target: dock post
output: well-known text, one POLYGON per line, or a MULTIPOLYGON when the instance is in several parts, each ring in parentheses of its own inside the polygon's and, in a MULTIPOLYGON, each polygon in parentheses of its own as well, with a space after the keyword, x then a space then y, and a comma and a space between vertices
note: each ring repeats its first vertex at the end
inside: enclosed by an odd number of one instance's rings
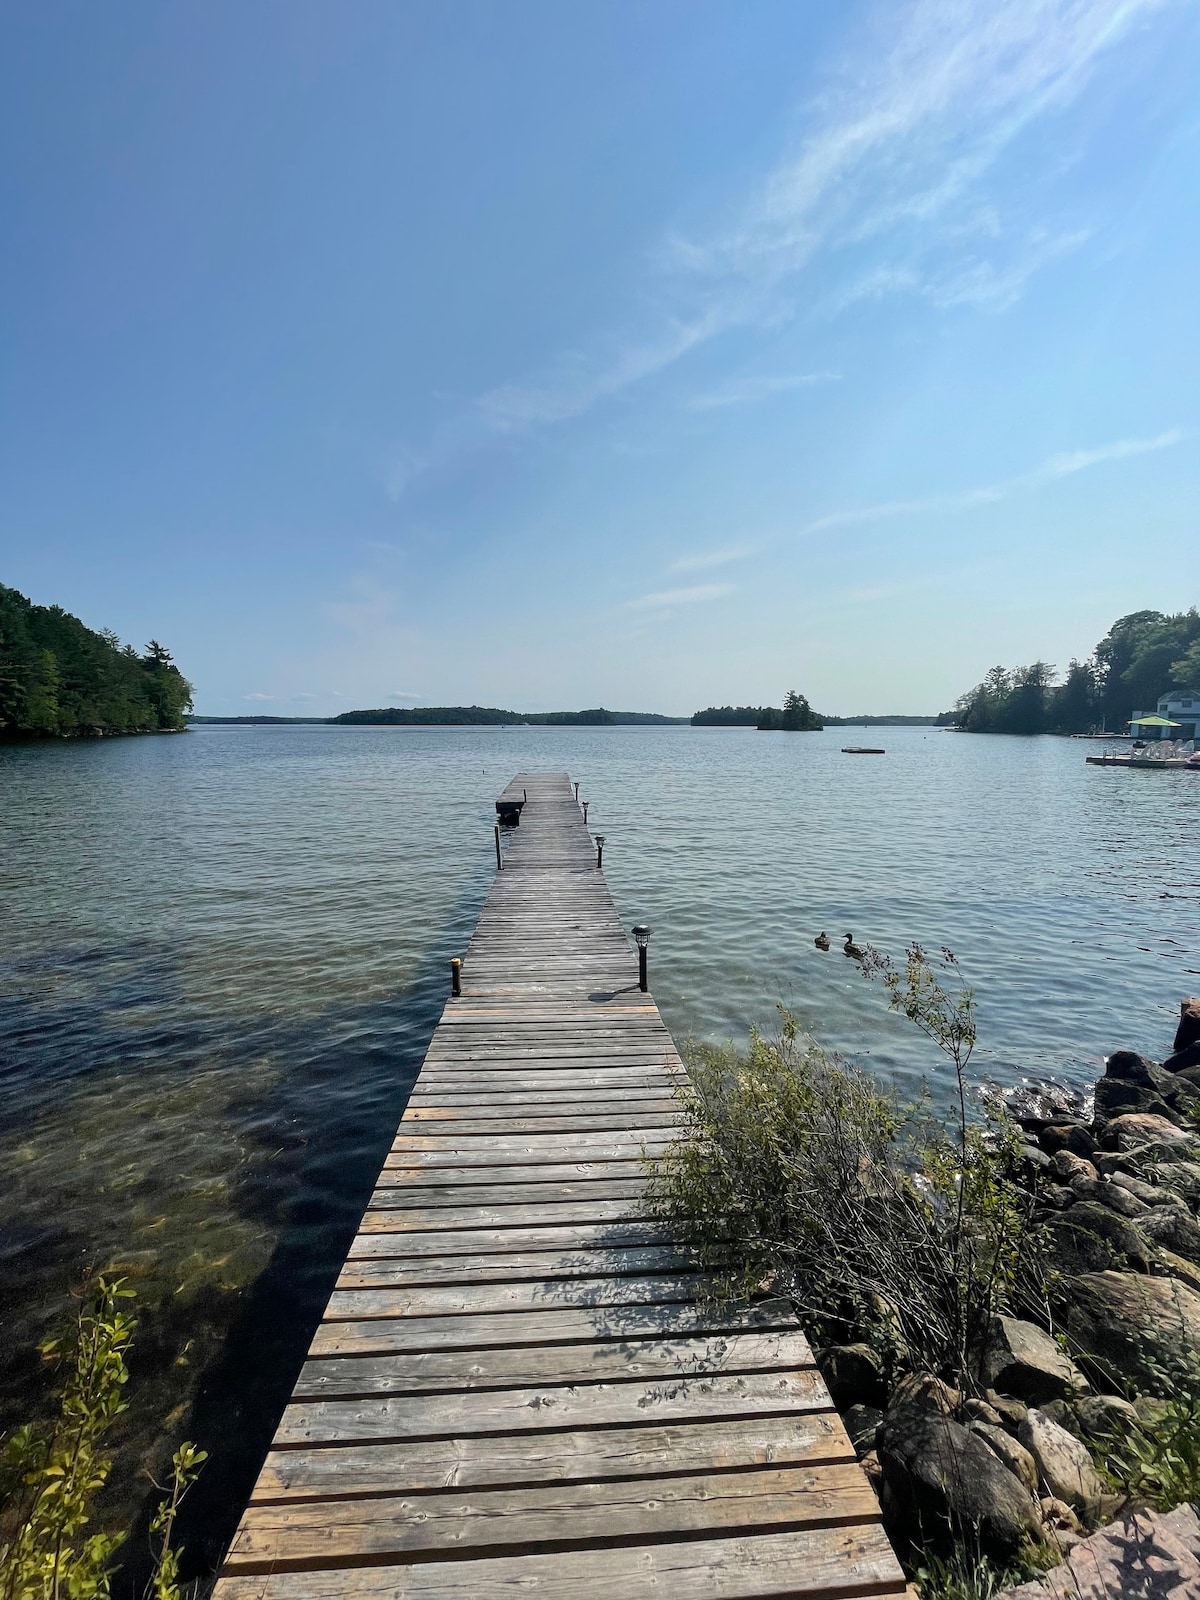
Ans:
POLYGON ((587 825, 588 817, 589 801, 582 801, 583 818, 585 826, 587 825))
POLYGON ((451 958, 452 997, 460 997, 462 992, 461 987, 461 958, 451 958))
POLYGON ((502 870, 502 859, 500 837, 500 827, 497 822, 494 827, 496 860, 497 871, 502 870))
POLYGON ((639 956, 639 988, 642 993, 648 992, 648 945, 652 929, 644 925, 635 925, 632 930, 639 956))
POLYGON ((574 794, 576 803, 578 804, 579 798, 579 783, 577 780, 574 784, 574 794))
POLYGON ((597 868, 602 870, 603 849, 606 835, 595 835, 595 841, 597 848, 597 868))

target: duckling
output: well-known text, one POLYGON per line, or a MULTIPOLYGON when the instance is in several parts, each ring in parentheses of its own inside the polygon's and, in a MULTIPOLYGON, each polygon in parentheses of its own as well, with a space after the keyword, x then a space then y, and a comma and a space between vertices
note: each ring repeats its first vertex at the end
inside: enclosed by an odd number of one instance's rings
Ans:
POLYGON ((848 957, 860 961, 864 960, 864 952, 858 945, 854 943, 852 933, 845 934, 845 943, 843 947, 843 954, 848 957))
POLYGON ((814 938, 814 944, 819 950, 826 951, 830 950, 830 941, 826 933, 822 931, 814 938))

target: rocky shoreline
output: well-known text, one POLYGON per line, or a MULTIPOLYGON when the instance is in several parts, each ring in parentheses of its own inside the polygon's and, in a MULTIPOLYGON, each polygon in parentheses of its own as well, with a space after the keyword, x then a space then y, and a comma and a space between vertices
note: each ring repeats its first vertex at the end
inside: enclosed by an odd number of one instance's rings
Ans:
MULTIPOLYGON (((1147 1524, 1124 1466, 1132 1458, 1152 1457, 1148 1444, 1166 1426, 1179 1428, 1181 1396, 1200 1397, 1200 999, 1184 1000, 1172 1052, 1161 1064, 1122 1049, 1107 1059, 1090 1114, 1043 1097, 1013 1108, 1024 1138, 1012 1175, 1030 1210, 1032 1243, 1045 1261, 1045 1304, 1025 1317, 998 1316, 990 1328, 973 1393, 955 1391, 934 1376, 887 1367, 871 1342, 829 1345, 816 1357, 855 1447, 877 1491, 888 1533, 914 1563, 947 1526, 972 1533, 981 1552, 996 1563, 1051 1566, 1075 1550, 1094 1565, 1091 1549, 1120 1550, 1122 1538, 1143 1538, 1147 1524), (1115 1517, 1123 1518, 1092 1541, 1087 1534, 1115 1517)), ((1200 1558, 1188 1574, 1185 1539, 1177 1582, 1198 1584, 1161 1593, 1200 1593, 1200 1558)), ((1200 1462, 1200 1436, 1176 1442, 1200 1462)))

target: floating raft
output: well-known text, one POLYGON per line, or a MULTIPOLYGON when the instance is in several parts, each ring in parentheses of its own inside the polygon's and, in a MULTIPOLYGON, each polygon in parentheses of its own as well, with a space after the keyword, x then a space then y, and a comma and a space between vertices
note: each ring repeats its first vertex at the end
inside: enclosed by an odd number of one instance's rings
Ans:
POLYGON ((721 1308, 702 1300, 703 1281, 678 1230, 642 1212, 643 1154, 660 1154, 676 1132, 680 1058, 651 998, 638 990, 635 963, 565 774, 526 774, 513 782, 525 810, 477 926, 463 969, 463 995, 448 1001, 386 1163, 223 1566, 216 1600, 491 1600, 532 1593, 550 1600, 746 1600, 764 1596, 849 1597, 901 1595, 905 1580, 881 1527, 878 1506, 789 1305, 776 1301, 721 1308))
POLYGON ((842 747, 842 753, 861 754, 885 754, 886 750, 881 747, 842 747))

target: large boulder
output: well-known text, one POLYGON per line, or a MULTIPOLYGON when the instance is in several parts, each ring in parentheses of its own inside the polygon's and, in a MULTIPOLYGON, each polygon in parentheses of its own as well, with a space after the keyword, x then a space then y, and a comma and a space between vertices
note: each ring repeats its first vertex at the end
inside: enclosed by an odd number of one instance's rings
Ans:
POLYGON ((1164 1116, 1141 1112, 1134 1112, 1115 1116, 1104 1129, 1100 1140, 1106 1149, 1124 1152, 1139 1150, 1141 1146, 1156 1146, 1165 1151, 1187 1156, 1196 1150, 1195 1134, 1182 1128, 1164 1116))
POLYGON ((1065 1150, 1083 1158, 1090 1158, 1097 1148, 1096 1138, 1083 1123, 1073 1119, 1056 1121, 1046 1124, 1037 1135, 1039 1145, 1050 1157, 1059 1151, 1065 1150))
POLYGON ((1200 1225, 1182 1204, 1157 1206, 1139 1221, 1139 1227, 1146 1237, 1193 1262, 1200 1263, 1200 1225))
POLYGON ((1068 1209, 1053 1216, 1046 1227, 1054 1265, 1068 1275, 1105 1270, 1109 1267, 1127 1265, 1140 1272, 1149 1272, 1151 1247, 1139 1228, 1107 1207, 1090 1201, 1079 1201, 1068 1209))
POLYGON ((1174 1114, 1168 1101, 1156 1090, 1133 1082, 1105 1077, 1097 1082, 1095 1090, 1095 1124, 1100 1125, 1126 1113, 1146 1113, 1172 1120, 1174 1114))
POLYGON ((836 1406, 843 1411, 851 1406, 860 1404, 882 1407, 886 1400, 886 1387, 882 1363, 877 1353, 866 1343, 827 1346, 817 1354, 816 1361, 836 1406))
POLYGON ((1200 1294, 1173 1277, 1151 1277, 1129 1272, 1103 1271, 1074 1277, 1064 1285, 1062 1315, 1073 1346, 1083 1366, 1100 1374, 1107 1386, 1117 1387, 1131 1381, 1138 1389, 1150 1394, 1171 1394, 1173 1385, 1168 1373, 1183 1363, 1193 1363, 1200 1348, 1200 1294))
POLYGON ((1094 1523, 1100 1512, 1102 1485, 1093 1465, 1087 1446, 1036 1408, 1031 1408, 1018 1433, 1018 1439, 1036 1463, 1040 1480, 1049 1494, 1066 1502, 1087 1522, 1094 1523))
POLYGON ((1009 1317, 996 1317, 991 1325, 983 1363, 983 1377, 988 1387, 1013 1396, 1032 1406, 1087 1389, 1085 1377, 1049 1334, 1033 1323, 1009 1317))
POLYGON ((1128 1219, 1142 1215, 1147 1211, 1149 1205, 1110 1179, 1101 1179, 1080 1174, 1071 1180, 1070 1189, 1077 1198, 1100 1204, 1128 1219))
POLYGON ((1024 1541, 1037 1536, 1041 1520, 1030 1493, 983 1440, 949 1416, 906 1403, 889 1410, 878 1433, 878 1454, 892 1502, 911 1529, 929 1531, 941 1521, 960 1531, 971 1530, 986 1550, 1002 1558, 1011 1556, 1024 1541))

